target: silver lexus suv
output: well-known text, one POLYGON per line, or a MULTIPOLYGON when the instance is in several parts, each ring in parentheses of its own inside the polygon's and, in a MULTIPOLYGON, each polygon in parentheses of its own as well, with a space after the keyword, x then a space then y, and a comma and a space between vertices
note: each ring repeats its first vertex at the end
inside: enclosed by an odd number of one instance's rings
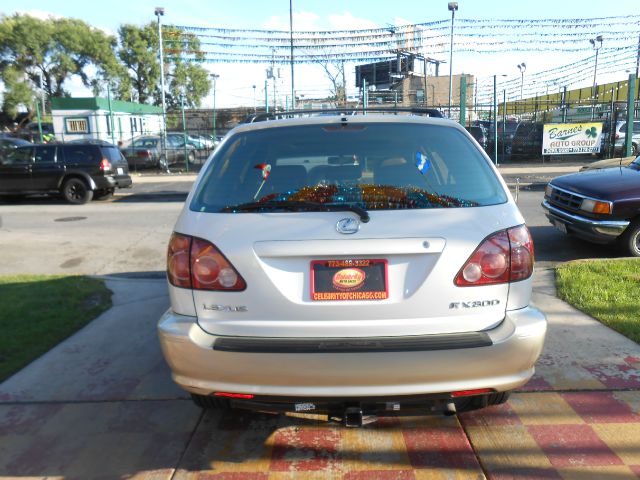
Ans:
POLYGON ((311 115, 242 124, 229 133, 202 170, 177 221, 168 245, 167 268, 171 307, 158 322, 159 340, 175 381, 202 407, 234 407, 280 411, 325 412, 340 417, 349 426, 361 425, 363 412, 380 414, 412 411, 452 413, 504 402, 511 391, 530 379, 545 338, 546 320, 541 312, 530 306, 534 253, 532 238, 504 182, 482 149, 462 127, 430 110, 427 115, 338 114, 311 115))

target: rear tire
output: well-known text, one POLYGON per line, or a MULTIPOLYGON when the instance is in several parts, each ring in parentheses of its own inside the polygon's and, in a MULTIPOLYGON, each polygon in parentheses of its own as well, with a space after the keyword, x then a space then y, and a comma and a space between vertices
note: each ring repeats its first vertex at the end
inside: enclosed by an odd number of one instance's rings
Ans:
POLYGON ((168 169, 168 165, 166 157, 164 155, 160 157, 157 164, 157 168, 161 171, 165 171, 165 173, 168 169))
POLYGON ((467 412, 484 408, 489 406, 503 404, 510 398, 511 391, 507 391, 505 392, 499 392, 487 395, 474 396, 455 400, 456 409, 457 413, 467 412))
POLYGON ((636 219, 628 226, 618 240, 620 247, 624 253, 633 257, 640 257, 640 219, 636 219))
POLYGON ((231 408, 230 402, 227 398, 223 398, 211 396, 207 396, 194 394, 191 394, 191 397, 194 403, 199 407, 203 409, 213 409, 226 410, 231 408))
POLYGON ((78 178, 70 178, 63 183, 62 190, 62 194, 66 201, 73 204, 84 204, 90 202, 93 197, 93 191, 86 185, 84 181, 78 178))

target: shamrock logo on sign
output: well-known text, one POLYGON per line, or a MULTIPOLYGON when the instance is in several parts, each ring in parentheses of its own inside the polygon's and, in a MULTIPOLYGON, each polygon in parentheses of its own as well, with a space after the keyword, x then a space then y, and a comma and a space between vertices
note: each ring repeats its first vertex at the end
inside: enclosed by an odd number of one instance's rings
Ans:
POLYGON ((587 137, 589 137, 596 138, 597 134, 597 130, 596 127, 591 127, 591 128, 586 130, 585 133, 587 137))

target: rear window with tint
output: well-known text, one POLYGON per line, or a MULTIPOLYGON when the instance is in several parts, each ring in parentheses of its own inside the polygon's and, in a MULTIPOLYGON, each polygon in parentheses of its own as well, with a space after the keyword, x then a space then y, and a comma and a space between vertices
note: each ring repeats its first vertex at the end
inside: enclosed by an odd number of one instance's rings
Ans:
POLYGON ((288 203, 309 202, 313 204, 349 204, 372 210, 447 208, 486 206, 507 202, 507 196, 486 159, 475 144, 459 130, 447 126, 401 123, 350 123, 346 125, 321 125, 276 127, 241 133, 230 137, 203 174, 190 208, 202 212, 240 211, 243 205, 269 202, 284 206, 288 203))
POLYGON ((115 147, 101 147, 101 151, 103 156, 103 158, 107 158, 110 162, 117 163, 122 161, 126 161, 119 150, 115 147))

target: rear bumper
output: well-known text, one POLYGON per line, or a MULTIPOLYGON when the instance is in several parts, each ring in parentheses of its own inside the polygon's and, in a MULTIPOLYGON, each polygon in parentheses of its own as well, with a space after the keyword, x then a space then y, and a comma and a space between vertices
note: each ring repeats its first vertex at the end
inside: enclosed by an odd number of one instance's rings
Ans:
POLYGON ((488 346, 454 348, 418 351, 372 351, 300 353, 216 351, 214 344, 219 337, 204 332, 198 325, 195 318, 175 314, 170 310, 165 313, 158 323, 158 331, 163 353, 171 369, 174 380, 187 391, 202 395, 218 392, 246 393, 261 396, 350 398, 359 397, 382 397, 441 394, 460 390, 490 388, 499 391, 511 390, 525 384, 533 374, 535 363, 542 349, 547 326, 545 316, 535 308, 527 308, 508 312, 503 322, 497 328, 484 332, 491 342, 488 346))
POLYGON ((577 236, 596 243, 610 243, 616 240, 624 231, 628 226, 630 222, 623 220, 597 220, 584 217, 566 212, 555 207, 546 200, 541 204, 551 224, 558 226, 559 224, 564 226, 568 233, 572 233, 577 236))
POLYGON ((105 189, 126 188, 131 187, 132 183, 132 178, 128 175, 108 175, 104 176, 97 176, 93 177, 97 189, 105 189))
POLYGON ((115 177, 115 182, 117 187, 120 188, 131 188, 132 186, 132 179, 130 176, 126 175, 120 175, 115 177))

